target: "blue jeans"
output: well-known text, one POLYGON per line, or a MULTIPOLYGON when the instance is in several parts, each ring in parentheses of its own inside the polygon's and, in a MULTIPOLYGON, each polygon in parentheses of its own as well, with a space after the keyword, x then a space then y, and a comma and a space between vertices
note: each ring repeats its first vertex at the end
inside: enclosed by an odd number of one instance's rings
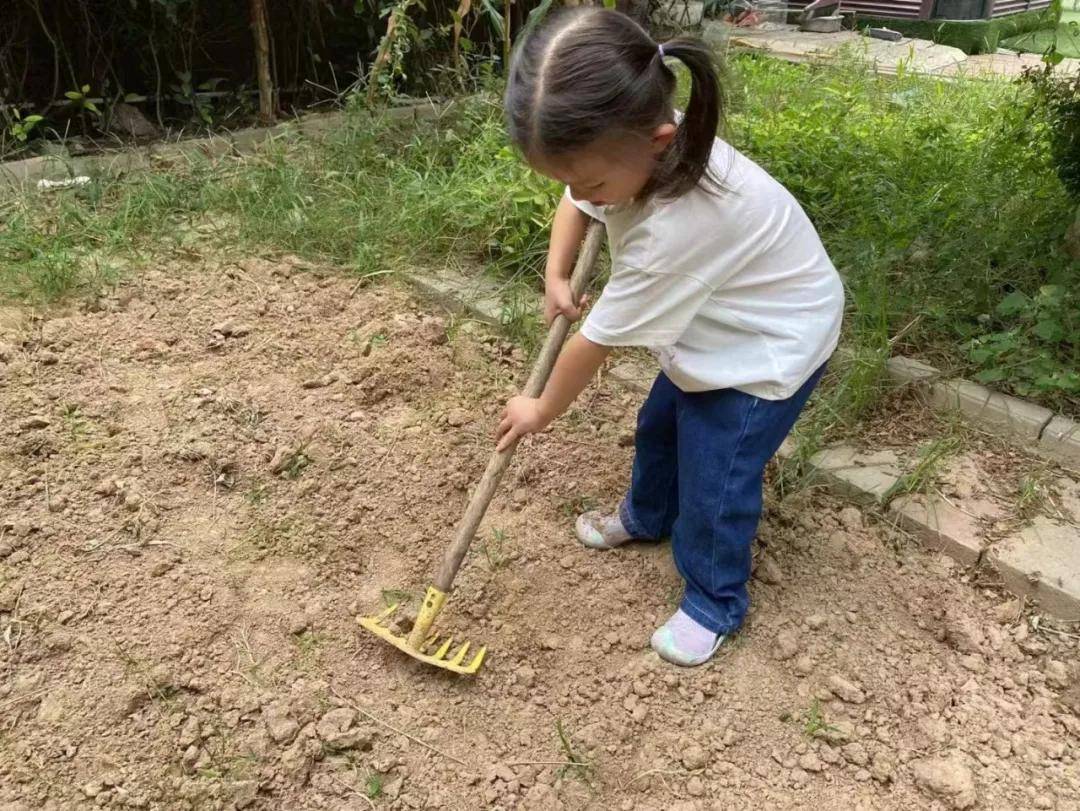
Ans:
POLYGON ((675 563, 686 584, 681 609, 694 620, 715 633, 729 633, 739 629, 749 606, 747 583, 751 574, 751 546, 762 511, 762 487, 765 466, 788 434, 824 370, 824 365, 790 398, 780 401, 766 400, 730 388, 689 394, 680 390, 661 372, 638 416, 631 487, 619 510, 624 528, 636 538, 659 540, 671 536, 675 563))

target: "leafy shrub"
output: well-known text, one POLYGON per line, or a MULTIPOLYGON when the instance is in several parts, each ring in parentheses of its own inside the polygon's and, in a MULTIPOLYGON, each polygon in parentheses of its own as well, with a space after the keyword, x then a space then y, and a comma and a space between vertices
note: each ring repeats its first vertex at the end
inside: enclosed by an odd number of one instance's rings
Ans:
POLYGON ((1017 393, 1024 395, 1059 392, 1065 395, 1080 395, 1080 354, 1077 350, 1076 336, 1080 334, 1080 298, 1076 291, 1055 284, 1041 287, 1033 297, 1016 290, 999 303, 992 318, 986 320, 1006 327, 1001 331, 988 333, 972 340, 970 351, 972 360, 982 368, 975 378, 981 382, 997 384, 1007 381, 1017 393), (1063 363, 1059 349, 1066 347, 1068 335, 1072 352, 1072 364, 1063 363))

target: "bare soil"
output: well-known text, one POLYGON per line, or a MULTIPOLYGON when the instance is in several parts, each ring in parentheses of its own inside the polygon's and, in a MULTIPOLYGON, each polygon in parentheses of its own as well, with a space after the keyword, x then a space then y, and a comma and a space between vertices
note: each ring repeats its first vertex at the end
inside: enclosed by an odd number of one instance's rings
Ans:
POLYGON ((601 379, 553 431, 524 443, 458 580, 443 625, 491 648, 481 674, 469 679, 425 668, 360 630, 356 617, 408 596, 414 606, 490 453, 493 417, 526 369, 522 352, 475 324, 445 318, 391 286, 354 289, 354 281, 286 261, 247 260, 235 265, 185 260, 147 273, 87 306, 34 319, 7 310, 0 331, 0 808, 545 809, 911 808, 1080 809, 1077 634, 1041 624, 1007 596, 833 498, 810 489, 767 502, 749 623, 709 666, 685 671, 661 663, 648 648, 649 635, 677 604, 680 584, 665 544, 591 553, 573 540, 572 519, 583 506, 615 504, 627 479, 637 399, 601 379))

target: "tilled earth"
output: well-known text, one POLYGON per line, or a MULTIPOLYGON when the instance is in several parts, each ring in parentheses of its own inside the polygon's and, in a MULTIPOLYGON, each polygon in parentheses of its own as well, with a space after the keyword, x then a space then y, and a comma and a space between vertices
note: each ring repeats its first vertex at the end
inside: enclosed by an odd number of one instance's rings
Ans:
POLYGON ((628 475, 636 399, 601 379, 551 432, 525 442, 466 562, 444 618, 452 630, 491 647, 490 661, 474 679, 428 669, 359 630, 355 618, 399 599, 416 603, 486 461, 495 414, 525 370, 523 353, 477 325, 443 317, 390 286, 368 288, 289 260, 166 265, 85 306, 36 321, 5 310, 0 342, 0 808, 655 809, 801 808, 1080 809, 1080 697, 1076 669, 1078 631, 1044 625, 992 585, 916 548, 904 535, 823 494, 807 490, 770 502, 760 533, 751 617, 743 631, 707 667, 683 671, 660 662, 648 648, 649 634, 677 605, 680 584, 664 544, 590 553, 572 539, 572 518, 586 506, 615 504, 628 475))

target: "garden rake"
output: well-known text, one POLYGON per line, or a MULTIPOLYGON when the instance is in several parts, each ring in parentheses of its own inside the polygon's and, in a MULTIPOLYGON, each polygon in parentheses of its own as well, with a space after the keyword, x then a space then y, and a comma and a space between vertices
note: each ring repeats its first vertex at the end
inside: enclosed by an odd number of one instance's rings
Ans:
MULTIPOLYGON (((454 541, 447 548, 433 583, 428 587, 418 615, 410 632, 406 635, 396 633, 387 623, 400 605, 396 602, 378 615, 358 618, 361 626, 405 653, 425 663, 458 673, 473 674, 480 668, 487 650, 485 645, 466 662, 471 643, 465 641, 453 653, 454 640, 451 636, 441 640, 438 632, 432 632, 432 626, 443 607, 454 580, 483 517, 517 446, 516 441, 502 451, 494 452, 460 522, 454 541)), ((530 376, 523 390, 524 397, 538 397, 544 389, 570 328, 570 320, 560 314, 553 321, 530 376)), ((604 225, 594 222, 589 226, 570 281, 573 298, 578 301, 591 280, 604 236, 604 225)))

